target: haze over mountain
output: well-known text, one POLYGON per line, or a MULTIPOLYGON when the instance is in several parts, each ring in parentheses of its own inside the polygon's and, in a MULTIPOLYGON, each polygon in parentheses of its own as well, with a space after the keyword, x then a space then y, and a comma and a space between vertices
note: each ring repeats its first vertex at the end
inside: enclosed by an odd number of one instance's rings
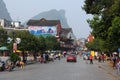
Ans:
POLYGON ((63 28, 68 28, 69 26, 67 22, 67 20, 65 16, 65 10, 61 10, 57 11, 56 9, 51 9, 53 10, 43 12, 38 14, 38 15, 35 16, 30 19, 39 20, 42 18, 45 18, 47 20, 60 20, 61 23, 63 28))
POLYGON ((3 0, 0 0, 0 18, 6 19, 7 20, 12 21, 10 14, 9 14, 7 9, 6 6, 6 5, 3 0))

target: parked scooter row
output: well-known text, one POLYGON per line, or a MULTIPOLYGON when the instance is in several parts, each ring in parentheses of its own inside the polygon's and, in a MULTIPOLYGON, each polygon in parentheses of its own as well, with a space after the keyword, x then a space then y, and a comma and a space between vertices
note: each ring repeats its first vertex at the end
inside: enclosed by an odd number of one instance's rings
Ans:
POLYGON ((12 61, 8 60, 6 62, 2 61, 0 61, 0 71, 12 71, 15 67, 14 63, 12 61))

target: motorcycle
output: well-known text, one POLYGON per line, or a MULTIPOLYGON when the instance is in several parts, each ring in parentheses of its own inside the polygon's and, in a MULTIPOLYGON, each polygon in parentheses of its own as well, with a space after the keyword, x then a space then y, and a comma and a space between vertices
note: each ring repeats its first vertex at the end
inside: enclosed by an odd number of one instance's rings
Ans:
POLYGON ((8 61, 6 67, 5 65, 5 69, 9 71, 9 72, 13 70, 15 67, 16 66, 12 63, 14 62, 8 61))

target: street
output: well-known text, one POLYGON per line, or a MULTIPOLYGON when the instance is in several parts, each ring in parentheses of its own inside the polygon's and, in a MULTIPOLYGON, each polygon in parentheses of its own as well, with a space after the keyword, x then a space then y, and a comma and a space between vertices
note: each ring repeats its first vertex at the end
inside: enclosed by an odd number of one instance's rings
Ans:
POLYGON ((59 61, 59 60, 54 61, 56 62, 50 62, 46 64, 47 63, 37 63, 25 66, 24 70, 18 69, 15 70, 11 72, 6 71, 4 72, 0 72, 0 80, 117 80, 114 76, 110 76, 112 75, 106 73, 105 71, 100 68, 99 68, 97 64, 86 64, 86 62, 82 60, 83 59, 78 56, 77 58, 77 62, 76 63, 72 62, 66 62, 66 60, 67 59, 63 58, 59 61))

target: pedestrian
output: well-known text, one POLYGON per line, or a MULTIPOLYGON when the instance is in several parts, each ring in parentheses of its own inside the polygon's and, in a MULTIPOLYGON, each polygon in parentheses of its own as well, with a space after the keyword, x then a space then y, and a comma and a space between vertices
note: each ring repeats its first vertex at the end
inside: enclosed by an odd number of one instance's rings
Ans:
POLYGON ((43 63, 44 61, 43 54, 41 54, 40 61, 40 63, 43 63))
POLYGON ((63 52, 64 57, 66 57, 66 51, 63 52))
POLYGON ((86 64, 88 64, 88 59, 89 61, 88 57, 90 56, 87 55, 89 54, 85 55, 86 64))
POLYGON ((117 74, 119 74, 120 72, 120 60, 116 65, 117 70, 117 74))
POLYGON ((49 61, 49 57, 48 52, 45 56, 46 62, 47 64, 49 61))
POLYGON ((98 62, 101 63, 101 58, 102 58, 100 54, 98 57, 98 62))
POLYGON ((113 55, 113 70, 116 66, 115 67, 116 64, 117 56, 115 55, 113 55))
POLYGON ((59 51, 58 55, 58 59, 59 61, 61 57, 61 53, 59 51))
POLYGON ((105 62, 105 56, 103 52, 102 57, 102 61, 105 62))
POLYGON ((38 57, 38 61, 41 62, 41 53, 38 57))
POLYGON ((50 55, 52 62, 54 62, 55 56, 52 52, 50 55))
POLYGON ((93 56, 91 55, 89 56, 90 62, 90 64, 93 64, 93 56))
POLYGON ((20 61, 21 70, 22 69, 24 69, 24 65, 25 65, 23 61, 20 61))
POLYGON ((43 53, 43 62, 46 63, 46 53, 43 53))
POLYGON ((18 61, 17 60, 16 65, 19 69, 21 66, 20 65, 20 61, 18 61))

